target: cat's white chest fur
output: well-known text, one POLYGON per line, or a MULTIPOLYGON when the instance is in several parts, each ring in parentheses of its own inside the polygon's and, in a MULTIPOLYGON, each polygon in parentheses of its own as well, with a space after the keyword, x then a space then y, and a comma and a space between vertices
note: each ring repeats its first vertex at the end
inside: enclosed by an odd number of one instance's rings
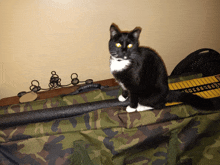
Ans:
POLYGON ((112 56, 110 60, 110 69, 112 74, 115 70, 116 71, 119 72, 125 69, 127 69, 127 68, 131 63, 129 60, 125 59, 119 59, 112 56))

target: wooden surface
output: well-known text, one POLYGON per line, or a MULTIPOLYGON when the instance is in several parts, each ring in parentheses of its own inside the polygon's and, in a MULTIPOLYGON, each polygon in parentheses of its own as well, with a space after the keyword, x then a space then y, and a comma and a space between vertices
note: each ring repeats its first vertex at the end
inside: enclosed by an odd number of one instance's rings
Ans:
MULTIPOLYGON (((58 96, 64 94, 68 94, 75 91, 79 86, 82 86, 80 85, 76 85, 78 86, 74 86, 68 87, 55 89, 48 91, 38 92, 38 99, 36 100, 41 100, 58 96)), ((18 96, 14 96, 12 97, 4 98, 0 100, 0 106, 3 106, 15 104, 19 104, 19 98, 18 96)), ((111 78, 113 79, 108 79, 94 82, 94 83, 99 84, 101 84, 103 86, 115 86, 119 85, 115 82, 115 79, 111 78)))

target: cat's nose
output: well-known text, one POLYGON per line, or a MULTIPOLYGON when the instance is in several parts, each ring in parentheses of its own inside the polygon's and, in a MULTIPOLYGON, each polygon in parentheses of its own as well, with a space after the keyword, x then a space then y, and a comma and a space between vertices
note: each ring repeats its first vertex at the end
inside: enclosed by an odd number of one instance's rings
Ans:
POLYGON ((126 51, 124 51, 122 52, 124 56, 126 55, 126 51))
POLYGON ((122 52, 125 53, 126 53, 127 49, 126 47, 124 48, 122 48, 122 52))

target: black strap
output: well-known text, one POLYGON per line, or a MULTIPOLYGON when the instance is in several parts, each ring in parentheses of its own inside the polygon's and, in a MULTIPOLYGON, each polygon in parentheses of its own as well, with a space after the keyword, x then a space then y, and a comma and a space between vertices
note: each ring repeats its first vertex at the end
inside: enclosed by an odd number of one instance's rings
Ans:
POLYGON ((87 84, 89 85, 85 85, 80 87, 75 91, 71 93, 63 95, 60 96, 64 97, 63 96, 71 95, 75 95, 80 93, 87 92, 97 89, 100 89, 105 88, 99 84, 87 84))

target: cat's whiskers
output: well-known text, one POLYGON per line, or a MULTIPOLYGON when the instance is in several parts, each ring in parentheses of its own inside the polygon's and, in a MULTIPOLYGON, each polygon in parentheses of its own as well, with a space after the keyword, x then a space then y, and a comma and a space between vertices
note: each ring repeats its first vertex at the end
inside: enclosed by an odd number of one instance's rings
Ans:
POLYGON ((123 61, 125 59, 121 58, 117 58, 118 56, 118 54, 116 58, 116 56, 111 56, 111 59, 118 61, 123 61))
POLYGON ((135 53, 131 53, 131 56, 129 57, 134 58, 137 56, 136 51, 135 53))
POLYGON ((111 56, 118 57, 118 54, 115 52, 110 52, 111 56))

